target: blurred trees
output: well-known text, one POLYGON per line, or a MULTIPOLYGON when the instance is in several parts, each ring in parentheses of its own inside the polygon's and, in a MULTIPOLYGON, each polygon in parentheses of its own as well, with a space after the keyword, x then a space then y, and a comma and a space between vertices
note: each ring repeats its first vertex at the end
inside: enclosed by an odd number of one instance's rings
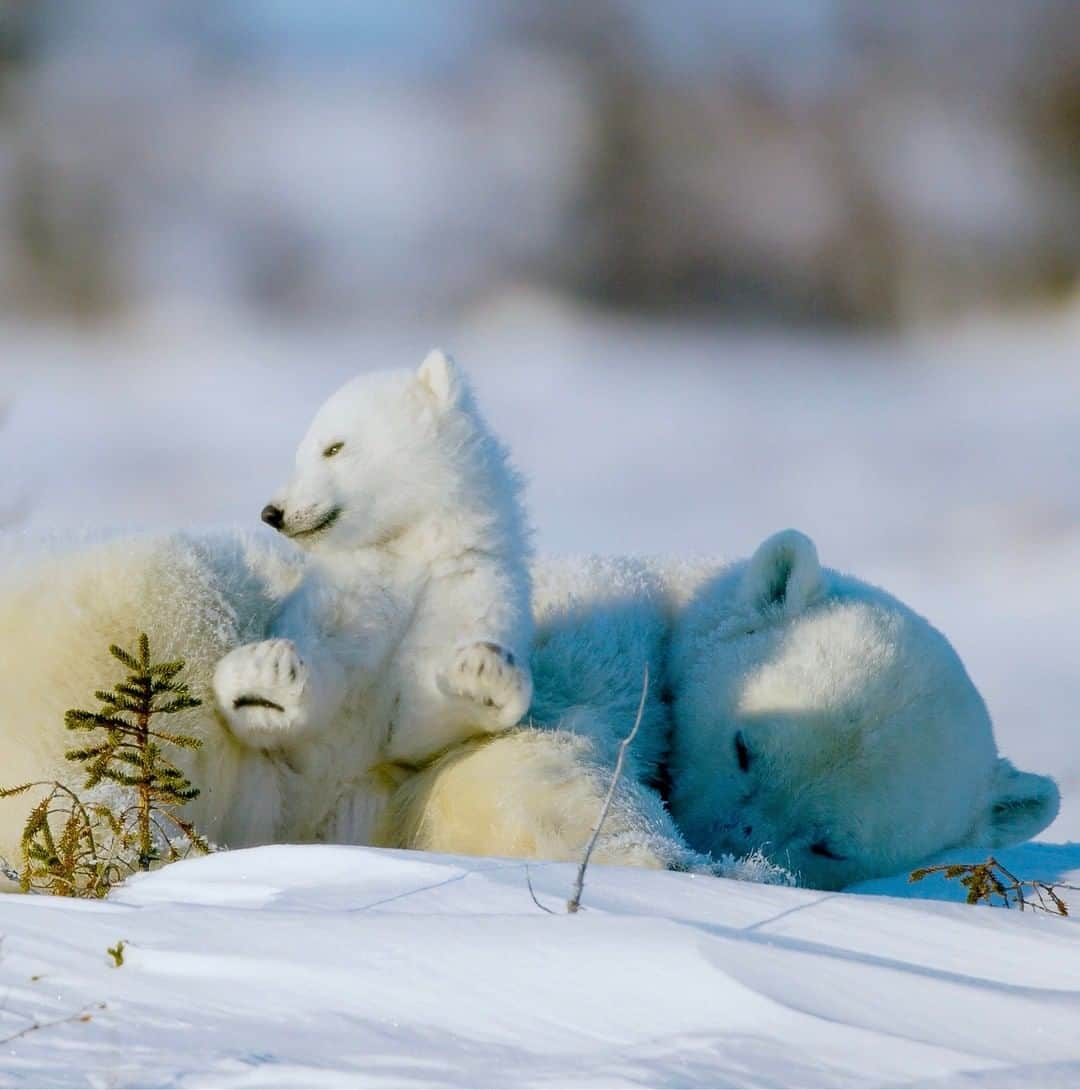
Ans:
POLYGON ((724 46, 726 13, 691 3, 681 10, 697 17, 696 31, 718 48, 692 59, 666 56, 630 17, 634 4, 526 4, 511 28, 580 69, 587 123, 575 216, 563 242, 563 275, 587 296, 622 306, 677 307, 860 323, 896 323, 1000 300, 1057 293, 1075 286, 1080 262, 1080 112, 1076 58, 1080 53, 1080 7, 1052 1, 1027 5, 909 5, 902 11, 839 2, 827 6, 831 29, 817 40, 794 40, 783 33, 784 9, 774 9, 776 35, 756 48, 724 46))
POLYGON ((60 311, 87 318, 113 312, 121 303, 116 228, 114 175, 120 164, 97 157, 96 170, 85 150, 98 148, 96 141, 103 133, 83 130, 74 135, 82 149, 74 154, 70 143, 50 138, 46 121, 34 98, 36 69, 47 51, 59 9, 33 0, 9 0, 0 11, 0 118, 4 152, 0 165, 6 227, 5 261, 0 265, 0 279, 6 302, 23 313, 60 311))
POLYGON ((530 280, 610 306, 865 324, 896 323, 1007 299, 1052 296, 1074 288, 1080 259, 1080 6, 1061 0, 866 5, 842 0, 736 6, 684 0, 660 7, 640 0, 461 1, 449 36, 430 4, 394 10, 396 37, 376 50, 365 37, 365 4, 357 5, 341 33, 313 34, 321 10, 298 3, 236 9, 199 0, 190 3, 39 0, 0 7, 0 307, 93 316, 176 297, 304 319, 469 304, 511 281, 530 280))

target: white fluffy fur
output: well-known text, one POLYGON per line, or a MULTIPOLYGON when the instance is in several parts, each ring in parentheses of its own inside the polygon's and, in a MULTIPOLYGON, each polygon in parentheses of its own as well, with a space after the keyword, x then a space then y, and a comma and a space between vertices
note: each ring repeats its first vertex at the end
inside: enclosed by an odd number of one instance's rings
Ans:
POLYGON ((861 879, 899 872, 942 850, 967 845, 1004 846, 1033 836, 1053 820, 1058 806, 1058 790, 1048 777, 1019 772, 997 754, 988 711, 951 645, 929 623, 883 591, 820 566, 812 541, 793 530, 769 538, 750 560, 721 571, 701 588, 676 625, 669 668, 675 719, 671 765, 671 811, 691 845, 702 852, 743 854, 756 848, 815 888, 836 888, 861 879))
MULTIPOLYGON (((181 757, 202 794, 189 808, 196 825, 214 841, 234 846, 285 840, 371 841, 389 785, 376 766, 418 762, 471 736, 501 731, 519 720, 532 696, 526 656, 531 637, 526 531, 515 475, 477 410, 464 378, 444 355, 433 352, 418 371, 363 375, 332 396, 318 413, 297 454, 294 476, 274 503, 284 512, 281 528, 304 552, 264 535, 176 535, 30 554, 8 539, 0 570, 0 759, 3 784, 72 776, 62 754, 72 741, 62 725, 65 708, 93 706, 93 692, 124 672, 106 651, 111 642, 129 646, 145 630, 159 659, 185 658, 193 689, 205 702, 170 725, 204 740, 201 751, 181 757)), ((26 796, 0 802, 0 854, 13 857, 29 803, 26 796)))

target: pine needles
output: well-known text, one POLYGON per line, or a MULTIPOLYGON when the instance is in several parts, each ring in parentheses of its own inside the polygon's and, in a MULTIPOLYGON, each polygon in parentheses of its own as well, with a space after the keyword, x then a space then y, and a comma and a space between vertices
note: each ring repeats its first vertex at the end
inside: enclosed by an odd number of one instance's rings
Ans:
POLYGON ((146 633, 140 636, 137 657, 112 644, 109 652, 130 671, 127 679, 111 690, 94 693, 102 707, 97 711, 69 710, 64 718, 67 729, 99 736, 93 744, 66 752, 67 759, 84 765, 88 776, 84 785, 88 790, 107 780, 133 790, 137 800, 115 817, 114 833, 121 837, 134 823, 139 869, 146 870, 160 858, 157 831, 166 845, 171 845, 171 836, 159 822, 163 820, 188 839, 195 837, 192 827, 175 813, 175 809, 199 796, 199 791, 164 754, 160 742, 183 749, 199 749, 200 739, 163 730, 152 725, 155 716, 164 716, 199 706, 202 702, 192 696, 186 683, 177 680, 184 661, 152 664, 146 633))
MULTIPOLYGON (((21 840, 22 869, 16 873, 22 890, 78 897, 103 897, 115 883, 137 870, 146 870, 159 861, 173 861, 193 851, 206 852, 210 846, 177 811, 200 794, 165 751, 165 746, 191 750, 199 748, 202 740, 160 728, 159 718, 197 707, 201 704, 179 677, 185 662, 152 663, 147 634, 141 634, 135 654, 112 644, 109 653, 128 670, 127 677, 112 688, 95 692, 99 710, 70 709, 65 716, 66 729, 88 735, 87 744, 67 750, 64 757, 80 766, 85 776, 83 791, 92 791, 107 783, 121 788, 119 808, 104 801, 85 802, 72 788, 58 782, 27 783, 0 791, 0 798, 17 796, 40 786, 48 790, 28 816, 21 840)), ((15 868, 4 866, 10 877, 15 868)))
POLYGON ((1069 916, 1068 906, 1057 890, 1078 888, 1058 883, 1050 883, 1040 880, 1021 880, 992 856, 981 864, 944 864, 916 869, 909 877, 909 882, 917 882, 932 874, 940 873, 947 879, 958 879, 967 890, 967 904, 985 903, 991 905, 998 903, 1007 908, 1017 906, 1022 911, 1028 909, 1064 916, 1069 916))

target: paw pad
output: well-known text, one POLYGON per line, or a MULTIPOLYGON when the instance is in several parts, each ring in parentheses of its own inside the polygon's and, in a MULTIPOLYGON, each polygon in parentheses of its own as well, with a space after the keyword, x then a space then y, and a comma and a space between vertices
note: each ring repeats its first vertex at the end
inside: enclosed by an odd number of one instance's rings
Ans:
POLYGON ((510 650, 493 641, 479 641, 458 650, 449 671, 440 682, 440 687, 448 694, 474 702, 478 708, 489 709, 494 713, 499 726, 508 726, 517 722, 527 709, 532 693, 531 675, 518 665, 516 657, 510 650))

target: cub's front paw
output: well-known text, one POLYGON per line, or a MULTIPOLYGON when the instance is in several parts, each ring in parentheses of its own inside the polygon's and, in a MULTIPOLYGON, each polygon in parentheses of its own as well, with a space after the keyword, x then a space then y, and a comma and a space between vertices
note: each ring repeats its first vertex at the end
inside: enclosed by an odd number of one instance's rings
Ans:
POLYGON ((309 671, 292 642, 283 638, 238 647, 220 660, 215 672, 213 686, 220 710, 236 735, 242 740, 254 746, 272 745, 284 740, 283 735, 304 725, 310 697, 309 671))
POLYGON ((512 651, 496 643, 484 641, 471 644, 459 649, 446 672, 439 679, 440 689, 446 694, 467 700, 477 706, 479 718, 501 728, 507 728, 519 722, 528 709, 532 696, 532 678, 528 667, 520 662, 512 651))

